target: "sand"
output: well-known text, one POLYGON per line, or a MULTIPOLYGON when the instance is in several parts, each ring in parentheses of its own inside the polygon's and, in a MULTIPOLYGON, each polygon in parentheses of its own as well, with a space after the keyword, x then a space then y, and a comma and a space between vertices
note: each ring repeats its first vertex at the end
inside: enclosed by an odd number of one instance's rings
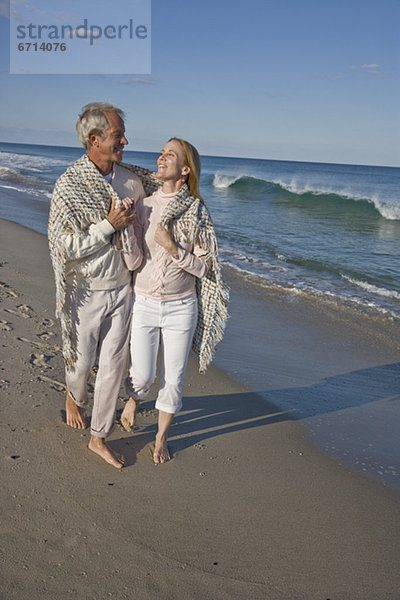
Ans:
POLYGON ((250 276, 237 277, 232 271, 227 271, 225 277, 232 287, 231 318, 224 338, 216 355, 216 363, 272 403, 288 411, 305 426, 308 434, 319 447, 344 464, 385 484, 393 486, 400 492, 400 445, 397 440, 400 429, 400 323, 389 316, 370 310, 360 310, 351 305, 336 304, 334 300, 285 293, 255 284, 250 276))
MULTIPOLYGON (((111 438, 111 446, 127 455, 127 466, 119 473, 85 448, 90 434, 72 429, 64 424, 63 366, 58 326, 54 319, 54 285, 45 237, 8 221, 0 221, 0 319, 1 339, 0 374, 2 436, 0 442, 2 473, 2 598, 9 600, 70 599, 157 599, 379 600, 398 600, 400 585, 400 496, 395 490, 346 469, 313 446, 304 428, 291 415, 238 383, 213 366, 204 376, 197 375, 195 358, 190 360, 183 409, 171 429, 170 446, 174 459, 166 465, 153 466, 148 447, 154 436, 156 420, 153 404, 156 388, 149 401, 143 404, 135 433, 126 433, 118 426, 111 438)), ((296 308, 270 300, 276 329, 280 331, 280 352, 291 355, 293 347, 286 320, 296 315, 296 308)), ((309 318, 300 322, 312 339, 319 326, 305 304, 297 307, 309 318)), ((324 334, 331 345, 329 365, 341 364, 342 359, 327 326, 324 334)), ((304 386, 304 374, 297 362, 291 381, 292 388, 304 386)), ((307 378, 313 368, 307 364, 307 378)))

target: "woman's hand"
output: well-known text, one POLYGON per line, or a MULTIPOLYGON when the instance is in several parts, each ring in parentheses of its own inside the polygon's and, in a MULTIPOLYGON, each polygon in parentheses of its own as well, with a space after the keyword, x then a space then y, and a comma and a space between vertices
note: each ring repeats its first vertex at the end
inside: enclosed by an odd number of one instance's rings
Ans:
POLYGON ((134 198, 131 198, 127 197, 121 200, 121 204, 124 206, 127 211, 128 215, 136 215, 135 202, 134 198))
POLYGON ((111 200, 111 206, 109 212, 107 216, 107 220, 111 223, 115 230, 117 231, 127 226, 133 222, 135 218, 134 205, 134 201, 128 198, 124 198, 126 199, 122 200, 120 206, 116 209, 116 203, 114 199, 111 200))
POLYGON ((154 240, 161 246, 172 256, 178 255, 178 248, 171 238, 169 231, 160 224, 162 223, 158 223, 155 231, 154 240))

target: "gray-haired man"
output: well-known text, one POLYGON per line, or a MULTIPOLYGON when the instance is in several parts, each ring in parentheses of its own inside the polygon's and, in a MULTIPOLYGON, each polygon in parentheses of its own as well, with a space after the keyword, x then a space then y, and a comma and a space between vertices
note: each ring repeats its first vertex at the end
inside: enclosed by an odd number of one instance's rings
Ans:
POLYGON ((127 360, 131 312, 131 274, 123 261, 123 253, 129 251, 129 239, 125 230, 134 220, 134 205, 120 200, 127 198, 137 200, 145 196, 142 180, 148 194, 156 188, 154 177, 148 170, 119 164, 127 141, 125 136, 124 115, 120 109, 105 103, 93 103, 84 107, 77 122, 78 137, 87 150, 86 154, 76 161, 56 182, 51 203, 49 222, 49 245, 55 275, 57 315, 60 319, 63 339, 63 351, 66 364, 66 423, 72 427, 82 429, 87 426, 81 409, 87 404, 87 383, 96 359, 98 363, 91 424, 91 435, 88 447, 110 464, 119 469, 123 467, 123 457, 113 452, 105 442, 115 426, 116 403, 127 360))

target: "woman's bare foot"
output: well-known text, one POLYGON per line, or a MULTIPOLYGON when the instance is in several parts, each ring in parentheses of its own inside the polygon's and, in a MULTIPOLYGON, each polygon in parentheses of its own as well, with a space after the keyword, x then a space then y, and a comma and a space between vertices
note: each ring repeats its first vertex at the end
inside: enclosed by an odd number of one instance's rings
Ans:
POLYGON ((73 399, 67 391, 66 398, 66 424, 74 428, 79 429, 86 429, 86 423, 82 413, 82 409, 75 403, 73 399))
POLYGON ((158 441, 156 437, 153 455, 153 460, 155 464, 158 464, 168 462, 171 458, 168 449, 166 441, 158 441))
POLYGON ((98 455, 109 464, 113 466, 118 469, 122 469, 123 465, 123 457, 124 456, 120 455, 121 459, 117 459, 115 455, 111 451, 105 442, 103 438, 97 437, 92 435, 88 445, 89 449, 98 455))
POLYGON ((168 449, 167 445, 167 441, 168 431, 173 419, 174 414, 169 413, 159 410, 158 421, 158 431, 156 437, 154 449, 153 454, 153 460, 156 465, 162 463, 168 462, 171 458, 168 449))
POLYGON ((126 403, 120 418, 121 423, 124 429, 129 432, 132 432, 136 419, 136 415, 137 409, 139 402, 133 399, 134 398, 130 398, 126 403))

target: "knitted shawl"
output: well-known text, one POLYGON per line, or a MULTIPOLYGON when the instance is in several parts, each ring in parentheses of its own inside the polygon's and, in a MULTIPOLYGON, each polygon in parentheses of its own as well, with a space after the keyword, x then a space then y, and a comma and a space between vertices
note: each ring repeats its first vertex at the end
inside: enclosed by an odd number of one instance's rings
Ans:
MULTIPOLYGON (((66 307, 66 253, 63 243, 62 236, 69 233, 81 234, 87 231, 91 224, 99 223, 107 217, 113 198, 119 204, 120 200, 116 192, 100 173, 87 155, 82 155, 57 181, 52 195, 48 228, 49 248, 55 276, 56 294, 56 315, 60 321, 63 344, 63 354, 67 367, 73 369, 76 361, 76 348, 73 322, 66 307)), ((198 321, 193 340, 193 350, 199 357, 199 372, 204 373, 213 357, 217 343, 222 339, 227 318, 227 304, 229 300, 229 291, 222 280, 218 258, 218 248, 212 222, 207 209, 199 199, 192 197, 185 184, 174 198, 170 201, 162 216, 162 223, 165 227, 170 221, 176 241, 188 236, 191 243, 199 246, 207 252, 206 257, 211 263, 208 273, 200 279, 196 277, 196 289, 198 300, 198 321)), ((162 184, 150 170, 123 163, 117 163, 141 178, 146 195, 150 195, 162 184)), ((113 234, 111 243, 119 248, 129 252, 129 240, 125 230, 113 234)))
MULTIPOLYGON (((120 200, 118 194, 102 175, 86 154, 72 164, 56 182, 51 201, 48 229, 49 248, 55 276, 56 294, 56 315, 60 321, 63 344, 63 353, 66 364, 69 368, 73 368, 76 361, 76 348, 74 330, 74 325, 66 307, 66 264, 67 258, 62 236, 69 233, 81 234, 87 231, 91 224, 99 223, 107 217, 113 198, 119 206, 120 200)), ((151 194, 161 183, 149 170, 134 166, 122 165, 140 177, 147 194, 151 194)), ((116 247, 129 252, 129 238, 125 229, 114 233, 110 242, 116 247)))
POLYGON ((229 290, 222 280, 220 266, 218 262, 218 247, 213 225, 209 212, 201 200, 190 195, 187 185, 184 184, 177 195, 171 199, 161 218, 162 225, 171 227, 175 241, 187 241, 202 248, 206 253, 205 259, 210 261, 210 267, 206 275, 201 278, 196 278, 196 290, 198 302, 198 320, 194 335, 192 348, 199 358, 199 372, 204 373, 212 360, 217 343, 222 339, 228 315, 227 310, 227 305, 229 301, 229 290))

